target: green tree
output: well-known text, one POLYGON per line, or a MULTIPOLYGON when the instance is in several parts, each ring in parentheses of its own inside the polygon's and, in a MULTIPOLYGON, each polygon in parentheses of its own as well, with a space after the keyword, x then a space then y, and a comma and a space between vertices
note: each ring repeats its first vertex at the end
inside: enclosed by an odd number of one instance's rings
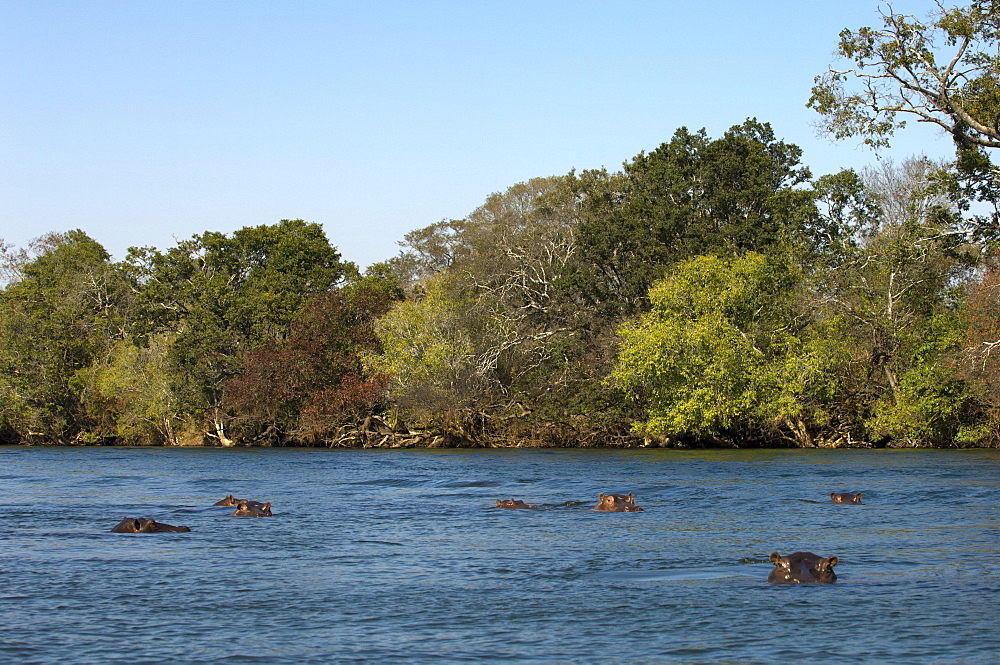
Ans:
POLYGON ((749 252, 733 258, 699 256, 675 265, 650 291, 651 310, 621 326, 622 350, 610 380, 645 405, 648 419, 635 425, 636 432, 652 435, 735 438, 765 434, 788 437, 799 445, 812 445, 812 431, 824 420, 823 405, 833 389, 828 369, 843 351, 836 343, 823 338, 807 339, 800 334, 806 322, 795 306, 800 277, 790 263, 749 252))
POLYGON ((939 2, 938 9, 924 20, 892 11, 882 12, 882 28, 863 27, 855 31, 844 29, 840 34, 839 55, 853 64, 850 68, 829 70, 817 78, 807 105, 821 114, 824 128, 837 139, 859 136, 867 144, 876 148, 887 146, 895 132, 905 126, 908 119, 934 125, 949 133, 956 143, 957 157, 953 171, 940 175, 962 207, 967 209, 971 200, 989 206, 966 218, 970 228, 994 240, 1000 232, 1000 180, 987 152, 1000 147, 1000 4, 996 0, 977 0, 963 7, 947 8, 939 2))
POLYGON ((35 243, 36 258, 19 263, 15 281, 0 292, 0 419, 22 439, 54 443, 71 443, 85 437, 91 425, 84 405, 89 396, 88 368, 127 334, 128 321, 124 317, 133 286, 122 271, 111 264, 104 248, 81 231, 75 230, 62 234, 49 235, 42 243, 35 243))
POLYGON ((830 244, 828 253, 813 272, 804 304, 819 324, 833 323, 850 351, 850 358, 836 369, 839 389, 830 407, 831 421, 848 435, 872 441, 939 445, 946 437, 970 437, 975 418, 975 391, 951 369, 961 287, 977 261, 978 248, 969 241, 950 199, 933 186, 942 164, 916 157, 897 165, 887 160, 863 172, 863 189, 848 188, 856 193, 847 218, 830 219, 837 241, 830 244), (936 385, 942 390, 936 393, 928 390, 936 385))
POLYGON ((916 330, 923 330, 930 319, 948 307, 951 286, 966 275, 976 260, 975 248, 967 243, 964 234, 954 231, 949 199, 934 192, 930 185, 930 177, 940 166, 921 157, 898 165, 885 161, 882 166, 865 171, 866 188, 875 196, 879 206, 878 214, 854 229, 849 242, 842 246, 840 265, 821 276, 823 297, 834 313, 848 317, 855 327, 856 349, 867 357, 858 359, 867 369, 858 379, 858 395, 867 393, 870 401, 878 400, 882 390, 889 390, 893 402, 898 401, 899 375, 908 369, 910 361, 904 342, 916 330))
POLYGON ((1000 34, 1000 4, 993 0, 977 0, 964 7, 946 8, 942 5, 923 22, 912 16, 880 10, 883 28, 863 27, 855 31, 846 28, 840 34, 839 55, 853 62, 854 68, 832 69, 817 77, 808 105, 821 113, 826 127, 837 139, 861 135, 869 146, 886 146, 894 131, 905 126, 907 118, 936 125, 951 134, 960 145, 1000 148, 1000 56, 997 51, 1000 34))
POLYGON ((141 445, 180 445, 185 431, 185 423, 180 413, 172 386, 171 366, 168 357, 175 334, 161 333, 144 339, 133 338, 118 340, 105 356, 91 365, 88 381, 92 388, 86 405, 93 424, 93 432, 98 436, 141 445))
POLYGON ((141 284, 153 330, 176 334, 168 354, 179 411, 205 425, 208 435, 229 446, 232 442, 225 432, 228 416, 224 407, 226 382, 240 372, 240 359, 243 354, 286 338, 291 323, 309 297, 327 291, 342 279, 347 269, 319 226, 299 220, 283 220, 275 225, 245 227, 228 236, 213 231, 194 237, 163 253, 152 249, 133 250, 128 258, 141 284))
POLYGON ((764 251, 780 243, 798 242, 814 211, 811 193, 799 187, 810 179, 809 170, 800 164, 801 149, 776 139, 770 125, 749 119, 712 141, 703 130, 693 133, 681 127, 670 140, 649 154, 641 153, 625 166, 624 179, 616 181, 620 188, 611 198, 606 194, 595 198, 600 214, 585 215, 578 232, 581 289, 591 302, 614 316, 619 312, 631 314, 645 309, 648 289, 668 265, 702 254, 734 255, 747 251, 764 251))
POLYGON ((987 438, 990 431, 990 424, 985 412, 985 393, 982 384, 963 375, 953 360, 960 351, 963 332, 962 320, 952 312, 935 315, 921 328, 910 333, 914 339, 904 340, 909 362, 892 394, 882 395, 867 426, 877 433, 885 435, 896 441, 897 445, 946 447, 976 444, 987 438))
POLYGON ((472 399, 481 392, 482 383, 477 382, 474 341, 463 321, 468 304, 449 295, 451 275, 443 274, 421 282, 421 294, 398 305, 376 323, 381 350, 363 354, 364 367, 369 374, 390 377, 389 392, 405 409, 440 412, 469 407, 472 399))
POLYGON ((406 250, 392 265, 417 267, 404 273, 419 276, 411 285, 412 298, 380 323, 387 358, 383 370, 394 377, 395 393, 403 406, 422 410, 465 411, 478 418, 495 416, 510 419, 543 410, 549 418, 565 416, 571 402, 579 410, 581 394, 601 384, 592 375, 602 353, 608 357, 607 341, 590 308, 582 307, 575 289, 576 234, 583 205, 595 210, 600 186, 589 186, 606 180, 603 174, 589 172, 528 180, 492 195, 464 219, 439 223, 407 235, 406 250))

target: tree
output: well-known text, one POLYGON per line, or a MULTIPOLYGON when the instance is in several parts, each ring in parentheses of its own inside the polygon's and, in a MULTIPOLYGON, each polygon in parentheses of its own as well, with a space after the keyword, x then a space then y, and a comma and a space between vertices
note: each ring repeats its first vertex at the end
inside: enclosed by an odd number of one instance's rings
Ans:
POLYGON ((292 323, 290 335, 286 340, 255 349, 243 355, 239 373, 226 383, 226 406, 234 415, 246 439, 277 443, 291 439, 305 444, 321 440, 339 426, 369 415, 384 398, 385 381, 382 376, 365 374, 361 362, 361 354, 378 352, 378 339, 374 330, 375 320, 388 311, 393 302, 392 291, 363 283, 350 289, 333 289, 310 299, 292 323))
POLYGON ((368 374, 388 376, 390 395, 406 408, 440 412, 470 407, 469 401, 481 393, 482 384, 476 382, 474 342, 462 319, 468 304, 449 295, 451 275, 442 274, 421 282, 421 294, 398 305, 377 321, 376 329, 380 342, 380 350, 367 353, 362 357, 368 374))
POLYGON ((912 158, 898 165, 888 160, 863 172, 863 189, 856 192, 864 206, 850 206, 854 212, 833 225, 837 238, 820 268, 815 271, 807 303, 819 321, 835 322, 850 351, 850 359, 837 370, 840 389, 832 415, 844 428, 869 440, 893 440, 925 445, 969 435, 975 397, 949 367, 949 357, 956 352, 957 311, 961 285, 976 264, 978 250, 961 231, 953 203, 932 184, 942 165, 923 158, 912 158))
POLYGON ((17 248, 0 238, 0 285, 10 284, 21 280, 24 276, 23 268, 36 259, 51 252, 67 241, 69 233, 50 232, 31 240, 26 248, 17 248))
POLYGON ((962 376, 982 386, 983 402, 986 413, 987 432, 982 436, 983 440, 992 439, 994 446, 1000 438, 1000 268, 997 255, 992 255, 978 278, 969 284, 969 291, 962 305, 962 317, 965 324, 965 332, 958 364, 962 376))
POLYGON ((907 118, 934 125, 949 133, 955 142, 957 158, 953 171, 939 176, 963 209, 970 208, 968 201, 976 201, 993 208, 989 213, 980 212, 967 219, 969 229, 993 240, 1000 231, 1000 177, 987 152, 1000 146, 1000 1, 976 0, 965 7, 947 8, 937 1, 938 10, 922 21, 908 15, 880 11, 883 28, 862 27, 856 31, 845 29, 840 34, 839 55, 855 65, 846 69, 831 69, 817 77, 807 105, 821 114, 823 128, 838 139, 860 136, 866 144, 876 148, 887 146, 895 131, 906 126, 907 118))
POLYGON ((330 245, 320 225, 299 220, 283 220, 277 224, 240 228, 229 237, 212 231, 182 242, 164 253, 148 248, 131 251, 129 260, 138 279, 151 317, 151 330, 176 333, 169 352, 173 389, 180 411, 207 425, 208 435, 229 446, 233 441, 224 433, 228 416, 224 407, 226 382, 240 371, 240 356, 257 348, 286 339, 291 322, 309 297, 329 290, 343 278, 347 269, 335 248, 330 245))
POLYGON ((53 234, 32 246, 38 254, 33 260, 19 260, 16 280, 0 292, 0 419, 21 436, 46 442, 69 443, 84 437, 91 424, 84 406, 90 389, 87 371, 91 364, 102 357, 114 343, 127 335, 129 308, 122 306, 131 296, 133 286, 123 272, 111 264, 104 248, 81 231, 75 230, 62 234, 53 234))
POLYGON ((842 349, 822 338, 810 340, 800 334, 805 327, 804 316, 795 310, 795 295, 800 278, 791 264, 750 251, 733 259, 704 255, 676 264, 667 277, 656 282, 650 292, 651 310, 621 326, 622 349, 610 381, 645 404, 648 419, 635 425, 636 432, 651 435, 736 438, 766 432, 786 437, 801 445, 812 445, 812 429, 823 420, 822 405, 834 388, 827 369, 842 349))
POLYGON ((624 177, 613 180, 618 192, 595 197, 599 214, 590 214, 585 199, 583 220, 578 231, 580 286, 589 301, 613 316, 620 312, 631 315, 645 308, 648 289, 669 265, 701 254, 734 255, 748 251, 764 251, 779 243, 798 242, 814 210, 811 193, 799 187, 810 179, 809 170, 800 164, 801 150, 796 146, 777 140, 770 126, 752 119, 731 128, 720 138, 712 141, 703 130, 693 133, 681 127, 670 140, 649 154, 641 153, 625 166, 624 177))
POLYGON ((884 395, 878 402, 868 425, 873 431, 897 441, 897 445, 946 447, 981 443, 989 437, 991 424, 987 415, 987 391, 977 376, 964 375, 953 359, 960 353, 963 330, 962 320, 952 313, 945 312, 931 318, 904 343, 909 362, 892 394, 884 395))
POLYGON ((168 356, 175 334, 161 333, 141 340, 133 338, 118 340, 104 357, 96 360, 87 373, 90 390, 86 406, 92 422, 92 431, 96 436, 114 439, 132 444, 179 445, 185 425, 180 413, 172 386, 171 368, 168 356))
POLYGON ((832 69, 817 77, 808 105, 822 114, 826 129, 838 138, 861 136, 868 145, 885 146, 895 130, 905 126, 907 117, 933 124, 950 133, 959 144, 991 148, 1000 148, 1000 54, 997 49, 1000 36, 1000 4, 995 0, 976 0, 967 6, 947 9, 938 1, 938 10, 922 22, 909 15, 880 11, 883 28, 863 27, 856 31, 845 29, 840 34, 839 55, 854 62, 855 67, 843 70, 832 69), (849 89, 847 83, 857 83, 857 89, 849 89))
POLYGON ((579 373, 588 362, 595 365, 593 313, 581 304, 573 285, 573 268, 576 257, 576 234, 584 201, 591 206, 597 197, 587 197, 598 188, 585 191, 580 182, 602 181, 601 176, 589 173, 531 179, 492 195, 464 219, 440 223, 407 235, 406 250, 393 265, 418 266, 419 280, 411 287, 412 298, 379 322, 387 359, 371 361, 394 378, 394 391, 404 406, 419 406, 443 412, 461 410, 482 415, 523 415, 548 402, 576 400, 583 384, 600 385, 579 373))

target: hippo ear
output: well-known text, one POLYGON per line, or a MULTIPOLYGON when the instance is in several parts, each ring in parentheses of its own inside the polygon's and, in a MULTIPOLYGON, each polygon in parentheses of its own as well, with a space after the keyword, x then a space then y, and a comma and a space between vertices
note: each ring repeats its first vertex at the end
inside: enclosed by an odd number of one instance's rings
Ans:
POLYGON ((779 553, 775 551, 771 553, 769 559, 772 564, 777 565, 780 558, 780 557, 779 553))
POLYGON ((630 503, 634 503, 633 493, 632 495, 631 491, 627 496, 627 501, 630 503))
POLYGON ((599 501, 602 502, 605 500, 605 495, 604 493, 600 493, 599 496, 599 501))
POLYGON ((838 557, 836 555, 832 555, 827 558, 827 567, 831 568, 835 567, 839 561, 838 557))
POLYGON ((263 507, 263 509, 268 510, 271 508, 271 504, 270 502, 266 502, 263 507))
POLYGON ((831 499, 835 501, 836 499, 836 494, 835 492, 831 492, 830 495, 831 499))

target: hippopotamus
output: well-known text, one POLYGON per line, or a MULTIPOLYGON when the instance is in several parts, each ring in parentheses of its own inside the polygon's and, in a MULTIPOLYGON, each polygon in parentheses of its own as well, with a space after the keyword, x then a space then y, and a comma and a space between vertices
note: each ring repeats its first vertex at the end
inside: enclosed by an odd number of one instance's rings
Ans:
POLYGON ((635 505, 632 493, 627 495, 615 494, 610 494, 606 495, 602 493, 599 496, 599 501, 594 509, 599 511, 620 512, 634 512, 641 511, 644 509, 635 505))
POLYGON ((257 517, 272 516, 271 507, 271 502, 262 503, 255 501, 239 500, 236 510, 230 516, 252 516, 257 517))
POLYGON ((237 506, 241 500, 236 498, 232 495, 227 495, 225 498, 212 505, 217 506, 223 506, 228 507, 237 506))
POLYGON ((861 498, 863 493, 859 492, 855 494, 849 493, 839 493, 831 492, 830 496, 833 503, 858 504, 862 504, 861 498))
POLYGON ((496 502, 496 508, 521 509, 537 509, 538 506, 527 504, 521 500, 510 499, 504 500, 497 499, 496 502))
POLYGON ((776 552, 771 552, 770 561, 775 567, 768 576, 768 582, 776 584, 825 583, 833 583, 837 577, 833 569, 838 564, 838 557, 832 556, 824 558, 810 552, 795 552, 783 557, 776 552))
POLYGON ((163 523, 157 522, 153 519, 124 517, 119 524, 114 527, 110 532, 119 533, 148 533, 171 532, 191 532, 190 528, 186 526, 175 526, 163 523))

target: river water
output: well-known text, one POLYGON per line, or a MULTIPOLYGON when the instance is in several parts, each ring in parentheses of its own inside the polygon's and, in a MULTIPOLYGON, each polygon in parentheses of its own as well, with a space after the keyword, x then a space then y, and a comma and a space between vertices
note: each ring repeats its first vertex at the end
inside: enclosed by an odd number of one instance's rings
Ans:
POLYGON ((1000 451, 369 450, 0 447, 0 662, 25 663, 839 663, 1000 663, 1000 451), (773 550, 837 554, 839 580, 833 585, 771 586, 766 582, 773 550), (190 533, 116 534, 108 532, 123 516, 148 517, 193 529, 190 533), (272 502, 271 518, 230 517, 231 509, 211 507, 226 494, 272 502), (633 493, 644 513, 602 513, 591 510, 600 492, 633 493), (865 505, 833 505, 829 492, 862 491, 865 505), (496 510, 497 498, 517 498, 539 506, 538 510, 496 510))

